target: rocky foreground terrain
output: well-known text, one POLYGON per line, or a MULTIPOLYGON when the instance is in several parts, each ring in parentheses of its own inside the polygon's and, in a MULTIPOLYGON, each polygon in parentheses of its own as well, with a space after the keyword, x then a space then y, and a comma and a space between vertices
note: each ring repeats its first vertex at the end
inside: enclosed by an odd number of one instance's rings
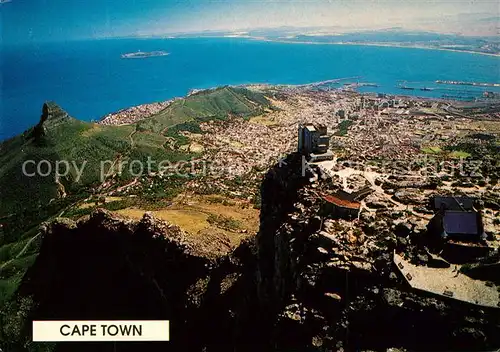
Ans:
MULTIPOLYGON (((263 204, 262 213, 271 215, 262 217, 261 228, 257 237, 260 274, 260 297, 278 307, 276 329, 280 334, 280 344, 291 349, 295 346, 314 346, 319 350, 475 350, 492 349, 500 346, 497 334, 499 327, 498 310, 469 305, 412 290, 393 262, 392 251, 404 252, 413 261, 425 263, 433 259, 427 249, 432 247, 427 241, 427 231, 416 216, 409 216, 391 204, 381 205, 374 213, 368 210, 362 211, 358 219, 349 221, 324 218, 321 211, 322 201, 317 195, 319 190, 334 190, 339 186, 328 175, 308 184, 293 171, 301 165, 291 156, 289 160, 291 169, 276 168, 270 172, 263 185, 263 204)), ((498 249, 491 254, 498 262, 498 249)), ((491 238, 499 235, 496 227, 491 238)))
MULTIPOLYGON (((43 226, 43 241, 39 256, 20 287, 27 319, 168 319, 172 321, 171 343, 94 345, 94 351, 182 350, 217 351, 284 350, 352 351, 461 350, 492 350, 500 345, 498 309, 481 307, 412 290, 392 263, 392 250, 404 251, 417 260, 429 261, 429 255, 421 244, 425 238, 425 229, 389 207, 378 209, 375 215, 365 212, 352 221, 328 219, 321 215, 321 201, 316 192, 335 189, 335 182, 326 175, 312 182, 318 169, 302 177, 300 155, 292 154, 286 159, 287 167, 277 165, 269 170, 262 184, 262 205, 259 231, 257 236, 244 241, 231 252, 215 254, 179 228, 146 214, 139 222, 133 221, 99 210, 75 222, 63 219, 43 226)), ((59 344, 56 351, 87 351, 88 344, 59 344)))
MULTIPOLYGON (((482 215, 488 250, 481 263, 498 269, 500 230, 499 146, 500 122, 496 105, 465 108, 451 102, 392 97, 362 96, 353 92, 291 87, 254 86, 250 88, 263 93, 273 105, 254 117, 229 116, 227 120, 208 119, 200 124, 200 131, 182 131, 186 144, 165 143, 166 150, 196 150, 196 161, 219 166, 190 179, 182 185, 182 192, 168 204, 157 204, 153 213, 133 201, 166 180, 161 172, 141 176, 123 185, 114 177, 96 188, 103 199, 117 199, 124 205, 110 212, 84 200, 61 214, 76 214, 44 223, 40 228, 38 256, 23 278, 5 328, 16 349, 68 351, 89 351, 89 344, 59 344, 55 346, 33 344, 29 340, 32 319, 170 319, 172 330, 170 343, 130 344, 92 344, 94 351, 307 351, 449 351, 494 350, 500 347, 500 308, 480 306, 413 289, 394 263, 394 252, 403 253, 406 260, 421 266, 439 260, 442 248, 430 238, 426 226, 435 213, 428 200, 437 195, 470 196, 477 199, 477 210, 482 215), (296 153, 297 125, 304 122, 324 123, 328 127, 334 160, 305 167, 302 156, 296 153), (260 211, 258 230, 252 233, 252 226, 241 227, 229 217, 210 223, 210 238, 189 224, 201 217, 186 218, 186 214, 224 208, 232 217, 229 207, 247 208, 254 204, 260 211), (324 211, 324 195, 367 189, 371 190, 360 202, 358 215, 345 220, 324 211), (224 207, 212 208, 195 198, 214 194, 225 199, 224 207)), ((480 279, 499 292, 498 270, 484 274, 480 279)), ((137 131, 126 135, 132 140, 137 131)))

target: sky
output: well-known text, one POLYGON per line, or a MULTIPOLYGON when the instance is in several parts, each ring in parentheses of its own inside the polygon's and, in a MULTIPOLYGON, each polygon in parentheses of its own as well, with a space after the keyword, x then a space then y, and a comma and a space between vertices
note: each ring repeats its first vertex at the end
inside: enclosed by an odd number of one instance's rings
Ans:
POLYGON ((92 38, 163 35, 211 30, 240 31, 255 28, 272 28, 284 26, 299 27, 335 27, 335 31, 346 31, 400 27, 410 30, 419 30, 468 35, 498 35, 500 23, 500 2, 496 0, 258 0, 114 0, 0 0, 1 39, 3 43, 16 43, 54 41, 65 41, 92 38))

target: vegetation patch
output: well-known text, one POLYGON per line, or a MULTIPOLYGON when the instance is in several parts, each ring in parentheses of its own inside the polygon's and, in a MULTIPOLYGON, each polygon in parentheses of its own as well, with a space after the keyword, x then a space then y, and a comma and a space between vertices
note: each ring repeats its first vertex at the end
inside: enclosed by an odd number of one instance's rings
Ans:
POLYGON ((448 155, 452 158, 466 158, 471 156, 471 154, 467 152, 463 151, 457 150, 455 151, 453 151, 448 155))
POLYGON ((422 152, 428 154, 438 154, 442 153, 442 149, 440 147, 434 146, 429 146, 421 149, 422 152))
POLYGON ((241 223, 233 218, 222 215, 209 214, 211 215, 207 218, 207 222, 221 228, 231 230, 237 230, 241 228, 241 223))
POLYGON ((336 132, 335 133, 336 136, 343 136, 347 135, 349 127, 354 123, 352 120, 343 120, 343 121, 339 123, 337 127, 338 131, 336 132))
MULTIPOLYGON (((140 220, 146 211, 151 211, 153 215, 159 218, 170 222, 180 227, 185 231, 196 237, 204 231, 212 229, 219 229, 219 233, 229 235, 235 231, 245 230, 249 233, 254 233, 258 230, 259 222, 259 212, 249 204, 240 200, 231 199, 218 195, 187 195, 184 193, 179 195, 171 201, 161 203, 154 207, 149 206, 142 200, 137 199, 138 203, 128 208, 122 209, 117 211, 118 214, 140 220)), ((239 243, 241 237, 231 238, 235 244, 239 243)))
POLYGON ((259 124, 266 126, 272 126, 277 125, 277 122, 273 119, 266 115, 260 115, 258 116, 253 117, 248 120, 252 123, 259 124))

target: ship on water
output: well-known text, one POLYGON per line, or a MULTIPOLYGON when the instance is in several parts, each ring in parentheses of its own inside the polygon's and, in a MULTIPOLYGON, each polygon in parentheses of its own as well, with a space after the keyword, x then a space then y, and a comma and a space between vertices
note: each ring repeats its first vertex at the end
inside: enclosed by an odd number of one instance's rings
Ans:
POLYGON ((403 83, 400 83, 396 86, 400 89, 407 90, 415 90, 415 88, 407 86, 407 81, 400 81, 403 83))
POLYGON ((409 82, 405 80, 401 81, 397 81, 400 82, 397 86, 397 88, 404 90, 411 90, 428 91, 432 91, 435 89, 433 88, 429 88, 426 83, 428 82, 409 82))
POLYGON ((143 52, 139 50, 139 51, 132 53, 121 54, 121 58, 147 58, 152 57, 165 56, 169 55, 169 53, 164 51, 143 52))
POLYGON ((399 88, 405 90, 413 90, 416 88, 405 86, 407 85, 400 85, 399 88))

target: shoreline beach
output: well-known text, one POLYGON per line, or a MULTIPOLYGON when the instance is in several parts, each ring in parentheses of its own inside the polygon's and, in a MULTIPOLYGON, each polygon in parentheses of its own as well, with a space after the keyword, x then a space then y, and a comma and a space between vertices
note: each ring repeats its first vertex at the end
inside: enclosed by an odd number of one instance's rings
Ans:
MULTIPOLYGON (((466 50, 462 50, 446 48, 432 47, 413 45, 409 45, 382 43, 365 43, 343 42, 325 42, 303 41, 296 41, 286 40, 272 39, 260 37, 240 37, 243 38, 259 41, 275 42, 280 43, 296 44, 319 45, 340 45, 363 46, 390 47, 401 48, 416 49, 433 50, 455 52, 461 53, 476 54, 495 57, 500 57, 500 53, 488 53, 476 51, 466 50)), ((233 39, 238 37, 234 36, 233 39)))
POLYGON ((273 39, 265 37, 261 37, 240 35, 216 35, 212 36, 203 36, 181 37, 173 37, 163 38, 168 40, 173 39, 205 38, 220 38, 241 39, 245 39, 264 42, 271 42, 289 44, 325 45, 341 45, 364 46, 388 47, 431 50, 455 52, 461 53, 485 55, 485 56, 500 57, 500 53, 491 53, 469 50, 462 50, 446 48, 435 47, 415 45, 407 45, 392 43, 375 43, 377 42, 369 43, 345 42, 325 42, 303 41, 298 41, 282 39, 273 39))

